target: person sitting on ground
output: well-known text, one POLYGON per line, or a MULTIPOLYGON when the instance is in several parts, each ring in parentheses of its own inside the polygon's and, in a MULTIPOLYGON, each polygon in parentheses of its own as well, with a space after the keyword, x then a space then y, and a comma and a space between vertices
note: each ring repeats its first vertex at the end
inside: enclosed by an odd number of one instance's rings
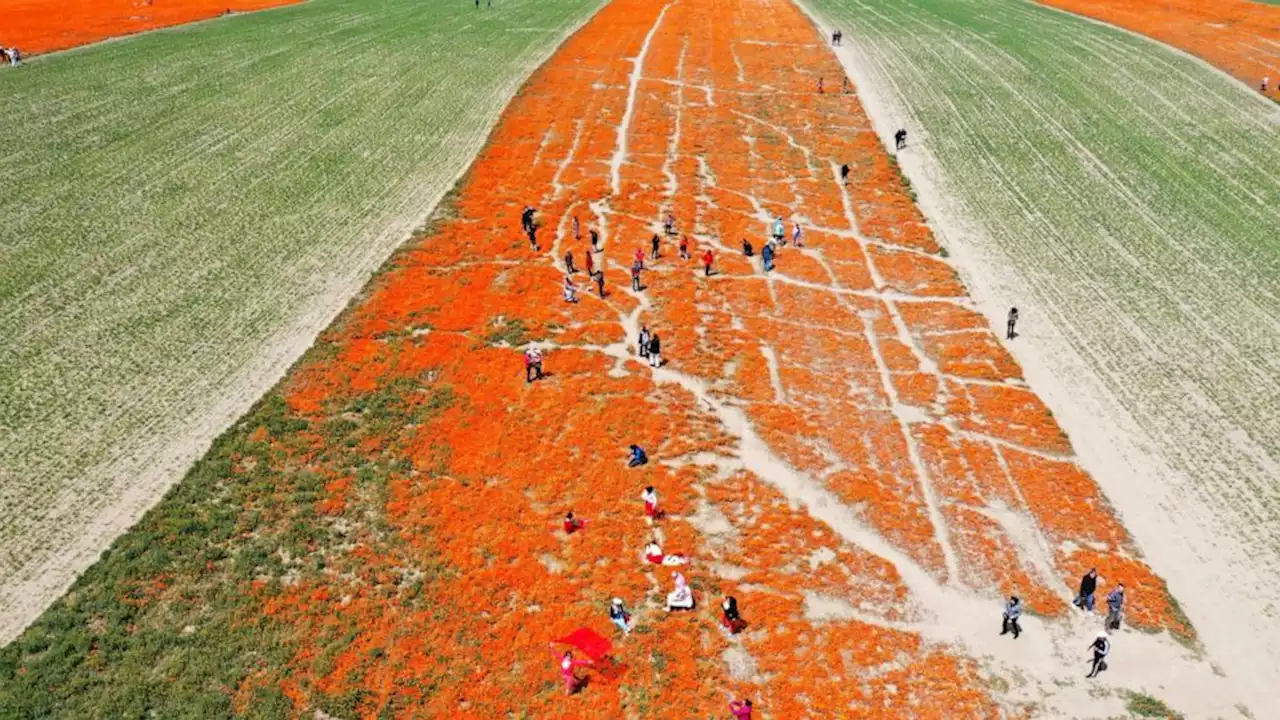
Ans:
POLYGON ((12 67, 19 67, 21 64, 21 55, 19 49, 15 47, 8 49, 8 55, 9 61, 12 67))
POLYGON ((631 631, 631 616, 626 610, 622 600, 615 597, 612 600, 609 610, 609 615, 612 622, 628 636, 631 631))
POLYGON ((638 466, 647 464, 648 460, 646 452, 639 446, 635 444, 629 445, 630 453, 630 457, 628 463, 628 467, 633 468, 638 466))
POLYGON ((563 292, 564 301, 571 303, 576 303, 579 301, 576 293, 576 287, 570 275, 566 275, 564 279, 563 292))
POLYGON ((645 515, 651 519, 655 520, 659 519, 664 515, 663 511, 659 508, 658 494, 653 486, 647 486, 641 497, 645 505, 645 515))
POLYGON ((752 710, 753 708, 751 699, 746 699, 739 701, 732 701, 729 705, 730 712, 734 716, 734 720, 752 720, 752 710))
POLYGON ((673 572, 675 586, 672 592, 668 594, 666 603, 668 611, 683 610, 691 610, 694 606, 694 600, 692 592, 682 574, 678 572, 673 572))
POLYGON ((644 548, 644 554, 646 561, 652 564, 668 566, 676 566, 685 564, 688 561, 686 557, 680 554, 665 554, 656 541, 652 541, 644 548))
POLYGON ((733 596, 727 596, 722 603, 722 624, 732 635, 736 635, 742 629, 745 624, 740 617, 736 600, 733 596))
POLYGON ((746 257, 754 257, 754 249, 752 245, 748 240, 744 238, 742 242, 743 252, 746 257))
POLYGON ((563 529, 565 533, 570 535, 581 529, 585 526, 585 521, 576 518, 573 512, 568 511, 563 521, 563 529))

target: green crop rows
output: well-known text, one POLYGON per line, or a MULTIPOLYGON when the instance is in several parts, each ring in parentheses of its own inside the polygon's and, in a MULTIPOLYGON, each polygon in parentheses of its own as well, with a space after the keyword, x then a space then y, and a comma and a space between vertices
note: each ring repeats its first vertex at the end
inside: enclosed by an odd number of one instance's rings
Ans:
POLYGON ((19 70, 0 69, 5 131, 0 132, 0 516, 0 640, 7 640, 176 478, 216 434, 263 393, 438 200, 478 150, 492 122, 521 80, 598 4, 595 0, 499 0, 486 10, 460 0, 313 0, 302 5, 206 22, 38 58, 19 70))
POLYGON ((846 32, 846 43, 941 167, 943 187, 1031 288, 1037 310, 1051 319, 1173 466, 1195 481, 1189 489, 1252 546, 1274 559, 1280 551, 1274 520, 1280 512, 1280 487, 1273 470, 1280 459, 1280 111, 1210 68, 1147 40, 1021 0, 813 0, 812 7, 846 32))

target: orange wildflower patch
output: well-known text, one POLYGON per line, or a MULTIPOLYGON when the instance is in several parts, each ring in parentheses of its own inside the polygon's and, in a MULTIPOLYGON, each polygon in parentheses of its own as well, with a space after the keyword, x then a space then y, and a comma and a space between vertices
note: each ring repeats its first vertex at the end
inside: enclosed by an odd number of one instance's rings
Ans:
POLYGON ((193 22, 232 12, 246 12, 296 3, 302 0, 8 0, 0 6, 0 26, 3 30, 3 41, 30 55, 66 49, 115 37, 193 22))
POLYGON ((1280 6, 1251 0, 1164 0, 1157 4, 1140 0, 1041 0, 1047 4, 1104 21, 1148 36, 1191 53, 1226 71, 1255 89, 1259 89, 1262 79, 1268 76, 1272 79, 1266 94, 1280 101, 1280 28, 1280 6))
MULTIPOLYGON (((264 611, 248 622, 286 629, 288 658, 251 676, 253 687, 277 686, 298 711, 365 717, 644 717, 717 715, 733 695, 753 697, 763 716, 995 716, 1001 708, 961 646, 926 638, 922 629, 947 613, 936 598, 963 591, 989 598, 996 618, 1002 593, 1019 592, 1044 616, 1063 612, 1065 578, 1093 560, 1148 590, 1156 584, 1094 483, 1072 461, 1068 441, 968 300, 852 94, 815 92, 817 78, 838 89, 841 68, 799 9, 778 0, 717 0, 699 4, 614 0, 567 42, 515 97, 456 195, 452 215, 403 251, 283 384, 285 421, 245 433, 275 448, 270 468, 296 486, 297 506, 273 507, 269 496, 251 506, 300 536, 276 577, 265 571, 244 590, 264 611), (584 690, 565 697, 548 643, 584 624, 613 639, 615 664, 594 669, 584 690), (698 605, 692 612, 667 614, 673 568, 646 562, 641 550, 651 541, 691 561, 680 566, 698 605), (804 244, 779 247, 772 272, 759 257, 777 216, 804 244), (720 629, 716 608, 724 594, 736 597, 748 627, 734 637, 720 629), (660 336, 664 367, 655 371, 635 348, 642 325, 660 336), (627 636, 610 624, 606 609, 614 596, 625 600, 637 627, 627 636), (529 383, 521 352, 532 343, 543 349, 545 377, 529 383), (666 517, 646 519, 639 495, 655 486, 666 517), (1038 568, 1014 523, 1050 546, 1038 568), (518 220, 525 204, 537 207, 534 249, 518 220), (626 467, 628 445, 648 451, 648 465, 626 467), (605 297, 583 271, 588 257, 604 277, 605 297), (561 528, 569 509, 586 524, 571 535, 561 528), (577 303, 562 297, 566 274, 577 287, 577 303), (630 290, 638 250, 643 291, 630 290), (846 162, 856 169, 846 187, 837 170, 846 162)), ((1180 627, 1166 605, 1130 613, 1148 627, 1180 627)))

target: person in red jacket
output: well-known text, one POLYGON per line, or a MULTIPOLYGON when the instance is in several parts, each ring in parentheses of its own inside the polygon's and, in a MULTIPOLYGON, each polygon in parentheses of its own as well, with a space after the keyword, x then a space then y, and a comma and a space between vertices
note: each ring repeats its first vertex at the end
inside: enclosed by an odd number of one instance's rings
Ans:
POLYGON ((566 534, 570 535, 581 529, 585 526, 585 521, 576 518, 573 512, 568 511, 563 521, 563 529, 566 534))
POLYGON ((712 273, 713 255, 712 251, 709 248, 704 254, 702 258, 704 266, 704 275, 709 277, 712 273))

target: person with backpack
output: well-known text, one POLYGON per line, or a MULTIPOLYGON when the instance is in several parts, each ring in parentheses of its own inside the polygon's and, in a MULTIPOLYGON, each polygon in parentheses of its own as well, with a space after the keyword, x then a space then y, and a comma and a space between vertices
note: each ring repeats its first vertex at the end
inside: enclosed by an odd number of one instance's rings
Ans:
POLYGON ((1110 647, 1110 643, 1109 636, 1106 630, 1099 632, 1089 647, 1093 655, 1091 663, 1091 669, 1086 678, 1094 678, 1101 672, 1108 668, 1105 659, 1109 655, 1110 647))
POLYGON ((1094 595, 1096 590, 1097 580, 1097 572, 1096 568, 1092 568, 1081 578, 1078 595, 1072 603, 1077 607, 1092 612, 1095 604, 1094 595))
POLYGON ((895 150, 901 150, 905 148, 907 143, 907 130, 903 128, 896 131, 895 136, 895 150))
POLYGON ((1018 621, 1022 611, 1022 605, 1020 599, 1016 596, 1011 596, 1003 611, 1003 619, 1001 636, 1012 632, 1015 641, 1021 633, 1021 628, 1018 621))

